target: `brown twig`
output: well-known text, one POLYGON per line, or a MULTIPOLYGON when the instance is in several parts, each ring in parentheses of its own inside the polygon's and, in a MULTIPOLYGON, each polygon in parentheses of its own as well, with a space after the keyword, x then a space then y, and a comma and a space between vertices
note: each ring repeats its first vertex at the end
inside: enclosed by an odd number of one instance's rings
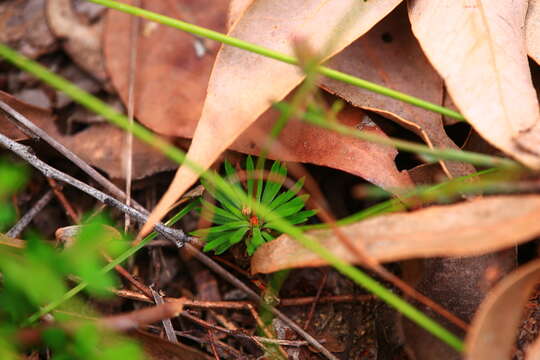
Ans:
MULTIPOLYGON (((134 93, 136 81, 137 60, 138 50, 138 41, 141 19, 138 17, 130 17, 130 56, 128 78, 128 91, 127 112, 129 124, 133 126, 134 120, 135 97, 134 93)), ((133 135, 130 131, 126 132, 125 171, 125 180, 126 196, 125 201, 126 205, 131 206, 131 200, 132 177, 133 163, 133 135)), ((127 214, 125 217, 125 231, 127 231, 130 225, 130 218, 127 214)), ((141 0, 133 0, 133 6, 141 7, 141 0)))
MULTIPOLYGON (((166 318, 161 320, 168 340, 173 343, 178 343, 171 320, 170 318, 166 318)), ((161 305, 165 303, 162 296, 156 291, 154 289, 150 288, 152 295, 153 298, 156 305, 161 305)))
MULTIPOLYGON (((126 198, 126 194, 78 156, 54 139, 48 134, 24 116, 4 102, 0 100, 0 109, 10 116, 7 117, 19 128, 22 128, 28 135, 34 138, 38 138, 44 141, 63 155, 93 179, 111 194, 118 198, 123 200, 126 198)), ((133 200, 131 202, 133 207, 138 210, 143 212, 146 210, 142 206, 133 200)))
POLYGON ((328 276, 328 271, 324 270, 322 278, 318 289, 314 300, 311 305, 306 322, 304 326, 305 329, 308 330, 310 326, 311 321, 315 312, 316 307, 318 303, 322 293, 322 291, 326 283, 328 276))
MULTIPOLYGON (((209 308, 234 309, 248 309, 247 305, 253 303, 244 301, 205 301, 191 300, 183 298, 178 298, 164 297, 165 301, 182 301, 186 307, 209 308)), ((319 298, 318 303, 362 302, 375 300, 379 299, 370 293, 365 295, 347 295, 325 296, 319 298)), ((297 298, 280 299, 280 306, 303 306, 311 304, 315 301, 315 297, 301 297, 297 298)), ((146 302, 152 302, 152 300, 144 294, 129 290, 116 290, 115 292, 118 296, 134 300, 146 302)))
POLYGON ((74 224, 78 224, 80 220, 79 216, 76 212, 71 204, 67 199, 61 190, 63 188, 53 179, 47 178, 48 183, 53 191, 55 196, 60 203, 64 209, 66 213, 73 223, 74 224))
POLYGON ((213 329, 209 328, 207 331, 209 341, 211 349, 215 359, 218 360, 220 360, 219 356, 217 351, 215 342, 216 342, 213 331, 213 329))
POLYGON ((54 195, 53 190, 48 190, 34 205, 6 234, 9 237, 15 238, 19 236, 30 223, 37 214, 42 211, 45 206, 50 202, 54 195))

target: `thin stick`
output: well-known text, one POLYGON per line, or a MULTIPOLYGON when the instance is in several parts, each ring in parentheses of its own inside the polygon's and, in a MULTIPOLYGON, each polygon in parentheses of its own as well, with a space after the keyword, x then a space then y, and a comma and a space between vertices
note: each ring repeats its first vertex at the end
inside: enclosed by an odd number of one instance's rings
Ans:
POLYGON ((74 224, 79 224, 79 217, 71 204, 64 195, 61 190, 62 188, 54 179, 46 178, 57 199, 60 203, 64 209, 66 213, 73 223, 74 224))
MULTIPOLYGON (((134 121, 134 107, 135 103, 134 94, 136 79, 138 44, 138 38, 141 19, 138 17, 132 17, 130 20, 130 59, 129 66, 128 89, 128 96, 127 113, 130 126, 132 126, 134 121)), ((133 134, 130 132, 126 132, 125 173, 125 183, 126 195, 125 202, 129 207, 131 204, 131 192, 133 163, 133 134)), ((125 214, 125 226, 124 230, 127 231, 130 225, 130 217, 125 214)), ((141 7, 141 0, 134 0, 133 5, 137 7, 141 7)))
MULTIPOLYGON (((164 297, 165 301, 179 301, 183 302, 185 307, 231 309, 238 309, 249 310, 247 305, 253 303, 244 301, 205 301, 191 300, 183 298, 164 297)), ((377 301, 378 298, 370 294, 364 295, 344 295, 324 296, 319 298, 318 303, 322 304, 327 303, 356 302, 377 301)), ((114 291, 116 295, 124 298, 151 303, 154 302, 146 294, 123 289, 114 291)), ((279 306, 302 306, 309 305, 315 301, 315 297, 310 296, 310 297, 286 298, 280 300, 279 306)))
POLYGON ((311 305, 304 328, 309 331, 310 324, 312 319, 315 312, 316 307, 318 303, 322 293, 322 291, 326 283, 328 276, 328 271, 324 270, 323 276, 322 278, 313 303, 311 305))
MULTIPOLYGON (((112 197, 62 172, 41 161, 29 148, 12 140, 0 133, 0 144, 19 156, 42 173, 43 175, 73 186, 93 197, 101 202, 113 207, 123 212, 128 214, 141 223, 145 223, 147 216, 139 211, 126 205, 112 197)), ((182 230, 170 228, 160 223, 155 226, 156 231, 166 238, 174 242, 177 247, 182 247, 188 238, 182 230)), ((51 189, 50 194, 51 198, 53 194, 51 189)))
POLYGON ((33 219, 50 201, 53 197, 55 193, 51 190, 48 190, 34 205, 6 234, 9 237, 15 238, 19 236, 30 223, 33 219))
MULTIPOLYGON (((25 129, 34 137, 39 138, 46 142, 55 149, 72 162, 110 193, 120 199, 126 199, 126 194, 97 171, 75 154, 53 138, 40 128, 21 114, 4 102, 0 100, 0 108, 9 115, 8 118, 14 121, 15 124, 25 129)), ((144 211, 144 208, 136 202, 132 200, 133 207, 140 211, 144 211)))
MULTIPOLYGON (((178 339, 177 338, 170 318, 165 318, 161 320, 164 327, 167 338, 170 342, 174 343, 178 343, 178 339)), ((159 306, 165 303, 162 296, 156 291, 154 289, 150 288, 155 304, 159 306)))

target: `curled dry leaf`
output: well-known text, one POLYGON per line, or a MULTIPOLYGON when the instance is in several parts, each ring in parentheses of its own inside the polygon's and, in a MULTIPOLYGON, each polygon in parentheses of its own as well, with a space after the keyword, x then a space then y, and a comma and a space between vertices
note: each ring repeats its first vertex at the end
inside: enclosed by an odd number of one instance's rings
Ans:
POLYGON ((479 134, 492 144, 530 167, 540 168, 540 115, 536 93, 532 84, 525 44, 525 17, 527 9, 527 0, 516 1, 508 0, 492 1, 480 0, 473 2, 445 0, 441 1, 421 0, 409 1, 409 16, 413 31, 428 58, 442 77, 455 104, 479 134))
POLYGON ((526 35, 527 51, 529 56, 535 61, 540 64, 540 0, 529 0, 528 8, 526 18, 526 35))
MULTIPOLYGON (((435 206, 409 213, 389 214, 341 227, 344 234, 350 238, 353 244, 363 250, 371 257, 382 262, 394 261, 422 257, 457 257, 484 254, 513 246, 531 239, 540 234, 540 224, 537 220, 540 215, 540 195, 527 195, 525 196, 494 196, 451 205, 435 206)), ((288 268, 322 266, 328 263, 303 247, 288 235, 282 235, 273 241, 265 244, 258 249, 252 258, 251 267, 252 273, 269 273, 288 268)), ((331 230, 314 230, 307 233, 344 261, 354 263, 358 260, 339 240, 331 230)))
POLYGON ((516 336, 518 326, 526 303, 531 292, 540 279, 540 260, 536 260, 521 267, 503 279, 488 295, 476 313, 466 339, 466 359, 477 360, 505 360, 510 359, 516 336))
POLYGON ((63 46, 66 51, 78 65, 101 81, 106 81, 107 77, 101 50, 101 44, 102 22, 98 21, 93 24, 84 24, 73 8, 71 0, 56 0, 47 2, 46 11, 48 23, 51 29, 56 36, 63 39, 63 46))
MULTIPOLYGON (((193 137, 193 141, 187 157, 207 170, 220 154, 226 149, 270 106, 271 102, 281 100, 302 81, 304 76, 297 67, 290 65, 230 46, 224 46, 220 51, 213 68, 202 113, 193 137)), ((401 2, 401 0, 367 1, 345 0, 337 2, 329 2, 317 0, 258 0, 250 5, 231 31, 229 35, 290 55, 295 53, 291 42, 294 38, 306 40, 314 51, 329 57, 335 54, 367 31, 401 2), (330 43, 332 48, 328 49, 330 43)), ((169 208, 197 179, 198 175, 187 166, 182 166, 177 173, 169 189, 153 211, 140 234, 148 232, 155 222, 162 218, 169 208)))
MULTIPOLYGON (((106 123, 93 125, 84 130, 73 135, 64 135, 58 129, 55 123, 55 118, 50 111, 30 105, 18 100, 10 95, 0 91, 0 100, 4 102, 26 117, 56 140, 68 148, 91 165, 99 168, 106 172, 113 178, 123 178, 123 152, 125 137, 124 132, 115 126, 106 123)), ((154 174, 158 172, 175 169, 176 165, 161 153, 150 146, 134 138, 133 151, 133 179, 140 179, 154 174)), ((23 140, 28 137, 20 131, 7 119, 5 114, 0 109, 0 128, 3 134, 17 140, 23 140)))
MULTIPOLYGON (((338 70, 440 105, 443 100, 443 82, 424 55, 417 41, 412 34, 406 15, 406 7, 400 6, 363 36, 354 42, 329 61, 328 66, 338 70)), ((430 147, 459 149, 444 131, 441 115, 340 81, 324 78, 320 84, 323 88, 355 105, 367 110, 372 110, 400 124, 419 135, 430 147)), ((449 177, 458 177, 472 173, 476 170, 472 165, 457 162, 445 161, 441 165, 449 177)))

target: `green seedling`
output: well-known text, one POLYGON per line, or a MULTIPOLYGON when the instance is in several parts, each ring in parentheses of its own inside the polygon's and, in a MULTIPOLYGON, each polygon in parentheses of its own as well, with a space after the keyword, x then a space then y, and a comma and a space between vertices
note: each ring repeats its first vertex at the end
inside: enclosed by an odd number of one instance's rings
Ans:
MULTIPOLYGON (((215 226, 195 231, 195 235, 205 238, 206 244, 203 251, 213 251, 217 254, 221 254, 237 243, 244 241, 246 246, 248 255, 252 255, 258 247, 280 235, 277 227, 272 221, 268 221, 253 210, 252 203, 243 201, 241 196, 230 197, 214 187, 208 181, 202 180, 202 183, 210 196, 216 200, 215 205, 206 200, 202 200, 202 216, 213 222, 215 226)), ((286 167, 278 161, 274 162, 267 178, 255 175, 255 167, 252 157, 248 156, 246 162, 245 181, 243 181, 230 162, 225 161, 224 165, 227 179, 233 186, 237 195, 246 192, 250 201, 255 201, 262 204, 292 224, 297 225, 306 221, 315 214, 315 210, 303 210, 309 195, 298 195, 303 185, 303 179, 299 180, 289 189, 283 191, 283 186, 287 173, 286 167)))

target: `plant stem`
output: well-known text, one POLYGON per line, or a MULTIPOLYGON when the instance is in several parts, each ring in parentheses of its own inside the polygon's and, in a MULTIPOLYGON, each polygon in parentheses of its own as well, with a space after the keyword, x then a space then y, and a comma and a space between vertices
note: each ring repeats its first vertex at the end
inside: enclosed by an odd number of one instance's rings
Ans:
MULTIPOLYGON (((208 29, 166 16, 133 6, 110 0, 87 0, 87 1, 102 5, 116 10, 140 17, 202 37, 217 41, 227 45, 233 46, 242 49, 292 65, 299 65, 298 59, 292 56, 288 55, 251 43, 208 29)), ((341 81, 386 96, 462 121, 466 120, 463 115, 455 111, 421 99, 368 81, 324 66, 316 66, 315 71, 330 78, 341 81)))

